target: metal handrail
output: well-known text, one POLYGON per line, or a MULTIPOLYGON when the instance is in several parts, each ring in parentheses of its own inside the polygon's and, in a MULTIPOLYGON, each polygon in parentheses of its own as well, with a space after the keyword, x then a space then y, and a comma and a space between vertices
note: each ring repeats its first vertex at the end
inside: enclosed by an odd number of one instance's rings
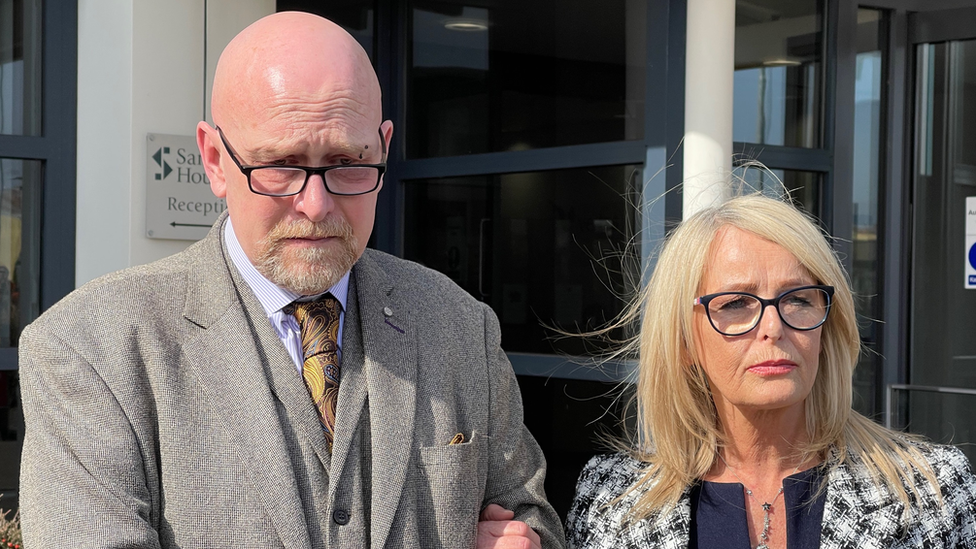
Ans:
POLYGON ((885 426, 890 429, 892 426, 892 411, 893 391, 898 390, 928 392, 967 395, 976 396, 976 389, 938 386, 929 386, 905 384, 889 384, 886 391, 885 416, 885 426))

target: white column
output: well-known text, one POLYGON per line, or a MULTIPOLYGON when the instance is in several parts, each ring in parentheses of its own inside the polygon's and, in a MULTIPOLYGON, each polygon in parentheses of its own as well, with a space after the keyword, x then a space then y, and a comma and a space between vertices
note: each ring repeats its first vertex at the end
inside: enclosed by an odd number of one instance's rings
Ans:
POLYGON ((731 195, 729 180, 732 164, 733 90, 735 32, 735 0, 687 0, 686 80, 685 85, 685 130, 683 144, 683 217, 687 217, 704 207, 720 203, 731 195))
POLYGON ((196 123, 209 114, 209 87, 217 57, 228 41, 249 23, 275 11, 275 0, 170 0, 155 2, 136 0, 79 0, 76 264, 76 285, 108 272, 158 259, 187 248, 191 241, 147 238, 146 231, 146 210, 147 132, 194 136, 196 123))

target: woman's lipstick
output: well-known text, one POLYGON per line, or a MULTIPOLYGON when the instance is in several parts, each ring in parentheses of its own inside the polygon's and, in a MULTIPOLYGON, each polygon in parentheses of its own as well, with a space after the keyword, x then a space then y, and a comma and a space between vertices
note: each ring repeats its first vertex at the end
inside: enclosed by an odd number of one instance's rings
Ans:
POLYGON ((783 359, 777 360, 770 360, 758 363, 750 367, 747 371, 764 377, 782 375, 787 374, 797 368, 798 366, 795 362, 783 359))

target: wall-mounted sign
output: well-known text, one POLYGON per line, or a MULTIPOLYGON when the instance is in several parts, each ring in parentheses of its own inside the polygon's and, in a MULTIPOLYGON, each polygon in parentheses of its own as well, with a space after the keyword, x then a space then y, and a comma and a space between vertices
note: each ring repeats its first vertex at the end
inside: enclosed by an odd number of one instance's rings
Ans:
POLYGON ((217 218, 226 208, 226 201, 213 196, 202 162, 195 137, 149 133, 147 137, 147 210, 146 235, 151 238, 190 240, 200 240, 205 236, 217 218))
POLYGON ((966 245, 965 286, 966 289, 976 289, 976 196, 971 196, 966 198, 966 226, 965 247, 966 245))

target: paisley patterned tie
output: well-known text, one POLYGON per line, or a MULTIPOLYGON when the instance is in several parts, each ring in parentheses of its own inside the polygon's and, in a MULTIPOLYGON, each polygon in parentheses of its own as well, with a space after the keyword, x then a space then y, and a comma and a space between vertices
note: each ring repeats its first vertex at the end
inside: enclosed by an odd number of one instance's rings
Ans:
POLYGON ((316 301, 306 302, 296 302, 290 305, 291 312, 299 323, 304 357, 303 378, 318 412, 320 420, 330 451, 333 443, 340 370, 338 352, 338 336, 341 305, 330 293, 316 301))

